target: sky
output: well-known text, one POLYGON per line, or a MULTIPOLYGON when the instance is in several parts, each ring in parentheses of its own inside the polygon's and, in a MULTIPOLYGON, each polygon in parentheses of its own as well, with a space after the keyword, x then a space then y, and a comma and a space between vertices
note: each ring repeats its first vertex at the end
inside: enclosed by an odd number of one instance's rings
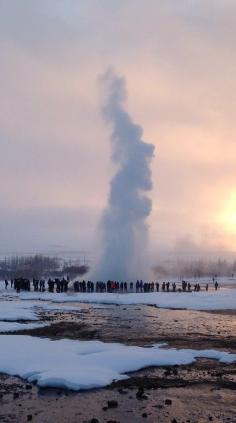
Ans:
POLYGON ((115 171, 111 160, 110 129, 101 114, 103 95, 99 81, 101 75, 110 67, 126 79, 128 95, 126 108, 133 120, 143 128, 143 139, 155 145, 155 157, 152 162, 152 212, 148 220, 150 238, 149 249, 154 263, 164 251, 174 253, 236 251, 236 55, 235 50, 236 28, 236 0, 39 0, 0 0, 0 144, 1 148, 0 161, 0 252, 85 251, 94 256, 98 247, 98 226, 108 198, 110 180, 115 171))

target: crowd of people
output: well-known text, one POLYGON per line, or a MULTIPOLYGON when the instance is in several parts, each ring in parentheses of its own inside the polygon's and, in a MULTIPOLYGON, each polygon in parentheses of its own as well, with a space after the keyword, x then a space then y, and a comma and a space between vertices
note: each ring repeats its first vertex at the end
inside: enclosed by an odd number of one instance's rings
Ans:
MULTIPOLYGON (((193 285, 189 282, 182 280, 181 287, 177 287, 176 283, 165 282, 161 283, 157 282, 146 283, 141 280, 137 280, 135 284, 132 282, 129 283, 125 282, 119 282, 108 280, 106 283, 101 281, 95 283, 91 281, 87 281, 83 280, 82 282, 76 281, 74 283, 74 292, 109 292, 107 293, 115 292, 134 292, 134 287, 136 293, 157 292, 161 291, 164 292, 177 292, 198 292, 202 290, 202 288, 199 283, 193 285)), ((218 290, 219 286, 218 282, 214 280, 214 286, 215 290, 218 290)), ((205 290, 208 291, 209 287, 209 283, 205 283, 205 290)))
POLYGON ((54 279, 50 278, 46 281, 45 279, 33 279, 31 284, 30 279, 24 278, 20 278, 11 279, 10 282, 6 279, 5 282, 5 289, 9 289, 8 288, 9 285, 16 290, 17 294, 18 293, 22 290, 27 291, 31 291, 31 287, 35 292, 45 292, 47 287, 49 293, 50 292, 55 292, 59 293, 68 291, 68 286, 70 281, 69 277, 65 278, 63 277, 62 279, 56 278, 54 279))
MULTIPOLYGON (((163 283, 156 282, 146 283, 141 280, 137 280, 135 284, 132 282, 120 282, 108 280, 107 282, 98 281, 96 282, 82 280, 84 281, 75 281, 73 284, 73 288, 75 292, 89 292, 87 293, 98 292, 102 293, 107 292, 109 293, 116 292, 124 293, 131 292, 141 293, 154 292, 198 292, 204 289, 208 291, 210 284, 206 283, 203 288, 199 283, 193 284, 184 280, 179 287, 175 282, 161 282, 163 283)), ((5 288, 8 289, 8 285, 15 289, 18 294, 21 290, 30 291, 32 287, 34 292, 45 292, 47 290, 52 293, 55 292, 60 293, 67 292, 70 280, 68 276, 61 279, 57 278, 54 279, 50 278, 46 281, 45 279, 33 279, 32 284, 30 280, 25 278, 16 278, 9 281, 5 279, 5 288)), ((218 290, 219 286, 218 282, 213 278, 213 283, 215 290, 218 290)))

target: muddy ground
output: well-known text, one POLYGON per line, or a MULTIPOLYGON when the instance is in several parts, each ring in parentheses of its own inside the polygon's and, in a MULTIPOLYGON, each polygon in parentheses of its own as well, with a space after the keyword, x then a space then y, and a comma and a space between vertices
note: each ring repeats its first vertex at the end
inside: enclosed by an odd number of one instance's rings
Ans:
MULTIPOLYGON (((176 423, 226 422, 236 422, 236 364, 226 365, 213 360, 201 359, 189 366, 175 366, 147 369, 131 374, 129 379, 114 383, 109 388, 76 393, 55 389, 41 389, 17 378, 0 375, 0 422, 22 422, 31 421, 43 423, 52 422, 65 423, 96 422, 165 422, 176 423)), ((236 353, 236 313, 228 311, 212 313, 184 310, 167 310, 149 306, 97 306, 74 304, 74 306, 81 307, 81 311, 66 312, 41 312, 41 319, 51 321, 51 326, 28 331, 16 332, 55 339, 65 338, 76 339, 99 339, 106 342, 120 342, 131 345, 151 345, 158 342, 168 342, 168 345, 180 348, 193 348, 198 349, 213 348, 236 353)))

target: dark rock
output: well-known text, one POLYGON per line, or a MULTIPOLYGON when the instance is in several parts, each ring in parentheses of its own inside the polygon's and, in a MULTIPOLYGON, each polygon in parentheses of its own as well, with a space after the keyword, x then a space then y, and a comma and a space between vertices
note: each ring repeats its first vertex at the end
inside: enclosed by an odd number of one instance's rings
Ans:
POLYGON ((102 409, 103 411, 107 411, 108 407, 104 406, 102 409))
POLYGON ((208 419, 209 421, 213 421, 213 417, 211 416, 209 416, 208 419))
POLYGON ((28 390, 32 389, 32 385, 28 384, 24 387, 28 390))
POLYGON ((13 395, 13 399, 15 399, 19 398, 19 393, 15 392, 13 395))
POLYGON ((92 418, 89 423, 99 423, 99 420, 96 418, 92 418))
POLYGON ((144 394, 144 389, 143 387, 139 387, 139 388, 136 394, 136 398, 139 400, 145 400, 149 398, 144 394))
POLYGON ((128 391, 126 391, 122 388, 118 389, 118 392, 121 394, 128 394, 128 391))
POLYGON ((27 421, 32 421, 32 414, 28 414, 30 415, 27 415, 27 421))
POLYGON ((174 417, 174 419, 172 419, 171 423, 177 423, 177 421, 174 417))
POLYGON ((107 402, 108 409, 109 408, 114 408, 118 407, 118 402, 114 400, 111 400, 107 402))
POLYGON ((148 418, 147 413, 143 413, 142 416, 143 418, 147 418, 147 416, 148 418))
POLYGON ((171 405, 172 404, 172 400, 170 399, 166 399, 165 402, 166 405, 171 405))

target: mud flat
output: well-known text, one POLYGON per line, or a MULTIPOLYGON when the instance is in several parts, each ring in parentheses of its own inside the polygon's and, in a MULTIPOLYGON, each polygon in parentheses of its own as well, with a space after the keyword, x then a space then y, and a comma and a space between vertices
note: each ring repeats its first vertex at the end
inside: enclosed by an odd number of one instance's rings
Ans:
MULTIPOLYGON (((41 389, 34 385, 15 377, 0 374, 0 422, 6 422, 67 422, 71 423, 82 422, 167 422, 174 423, 187 422, 195 423, 212 421, 217 422, 236 422, 236 364, 223 364, 215 360, 199 359, 191 365, 147 368, 129 375, 129 379, 114 383, 106 388, 75 393, 71 391, 55 389, 41 389)), ((181 348, 207 349, 211 348, 236 353, 236 315, 232 312, 207 312, 184 310, 168 310, 150 306, 120 306, 110 305, 95 307, 88 305, 76 304, 81 309, 79 312, 41 311, 41 320, 51 322, 50 326, 15 333, 55 339, 79 339, 86 340, 97 339, 107 342, 119 342, 129 345, 148 346, 160 342, 167 342, 169 346, 181 348)), ((26 351, 26 360, 30 359, 30 351, 26 351)))

